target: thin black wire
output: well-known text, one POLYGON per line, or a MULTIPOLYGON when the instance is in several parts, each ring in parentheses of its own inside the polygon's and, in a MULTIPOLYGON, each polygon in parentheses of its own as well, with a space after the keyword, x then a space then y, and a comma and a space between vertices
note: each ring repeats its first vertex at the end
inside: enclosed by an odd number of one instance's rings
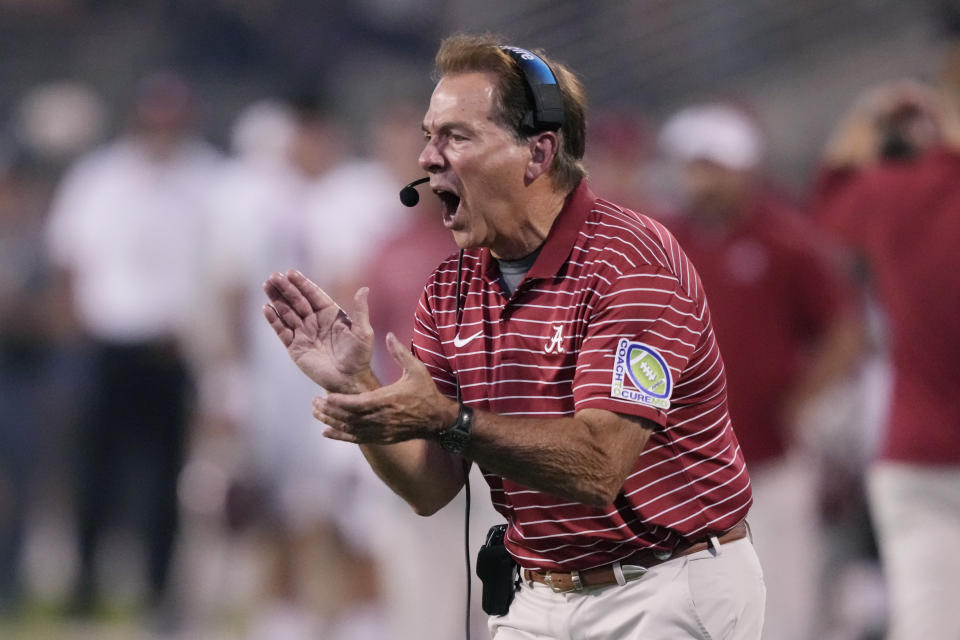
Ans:
POLYGON ((464 527, 464 552, 466 571, 466 598, 465 621, 465 636, 466 640, 470 640, 471 636, 471 594, 472 588, 470 550, 470 521, 471 495, 469 474, 471 463, 465 459, 463 461, 465 484, 465 504, 464 527))
MULTIPOLYGON (((464 541, 464 554, 466 573, 465 639, 471 640, 471 626, 472 572, 470 554, 470 521, 471 495, 469 474, 472 463, 464 458, 463 463, 463 471, 465 487, 464 541)), ((456 325, 455 329, 459 330, 462 309, 460 304, 461 294, 463 250, 461 249, 458 256, 458 266, 457 271, 455 313, 456 325)), ((456 381, 456 399, 459 405, 462 399, 458 375, 456 381)))

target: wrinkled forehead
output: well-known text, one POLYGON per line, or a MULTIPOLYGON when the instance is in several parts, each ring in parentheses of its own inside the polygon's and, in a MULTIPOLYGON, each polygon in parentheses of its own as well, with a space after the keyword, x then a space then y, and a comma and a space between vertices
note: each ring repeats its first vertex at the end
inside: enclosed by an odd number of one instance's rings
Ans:
POLYGON ((431 97, 429 106, 424 118, 424 127, 430 129, 435 128, 451 121, 486 121, 492 119, 496 90, 496 75, 477 71, 444 75, 438 82, 431 97))

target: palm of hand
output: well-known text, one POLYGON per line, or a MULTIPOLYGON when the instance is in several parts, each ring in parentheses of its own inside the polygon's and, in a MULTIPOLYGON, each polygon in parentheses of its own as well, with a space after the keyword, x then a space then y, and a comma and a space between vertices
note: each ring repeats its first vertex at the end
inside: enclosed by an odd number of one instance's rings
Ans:
POLYGON ((356 315, 352 321, 335 301, 314 283, 297 271, 290 270, 287 274, 275 273, 268 278, 264 288, 270 301, 264 308, 265 317, 278 336, 296 365, 316 383, 330 391, 355 392, 363 385, 364 378, 368 375, 374 334, 369 322, 367 300, 367 289, 360 289, 355 297, 356 315))
POLYGON ((340 389, 350 384, 353 379, 364 371, 369 364, 372 352, 372 336, 360 335, 347 315, 335 303, 304 318, 303 325, 294 331, 293 339, 287 348, 289 354, 298 367, 317 384, 328 389, 340 389))

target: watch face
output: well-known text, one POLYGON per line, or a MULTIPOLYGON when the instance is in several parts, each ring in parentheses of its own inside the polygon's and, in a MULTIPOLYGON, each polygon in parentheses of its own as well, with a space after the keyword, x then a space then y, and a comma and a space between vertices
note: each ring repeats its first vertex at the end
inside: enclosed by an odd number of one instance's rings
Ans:
POLYGON ((438 441, 442 448, 453 453, 460 453, 465 448, 470 436, 470 433, 454 427, 438 434, 438 441))
POLYGON ((451 427, 437 434, 437 439, 442 448, 450 452, 458 454, 462 452, 466 447, 470 439, 471 435, 474 413, 472 409, 462 404, 461 405, 460 412, 456 423, 451 427))

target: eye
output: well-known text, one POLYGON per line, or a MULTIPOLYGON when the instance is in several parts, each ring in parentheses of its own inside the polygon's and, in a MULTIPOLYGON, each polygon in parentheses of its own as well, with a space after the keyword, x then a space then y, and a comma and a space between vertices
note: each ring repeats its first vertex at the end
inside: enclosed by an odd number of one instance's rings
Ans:
POLYGON ((460 142, 468 140, 469 138, 465 135, 457 133, 451 133, 450 137, 453 141, 460 142))

